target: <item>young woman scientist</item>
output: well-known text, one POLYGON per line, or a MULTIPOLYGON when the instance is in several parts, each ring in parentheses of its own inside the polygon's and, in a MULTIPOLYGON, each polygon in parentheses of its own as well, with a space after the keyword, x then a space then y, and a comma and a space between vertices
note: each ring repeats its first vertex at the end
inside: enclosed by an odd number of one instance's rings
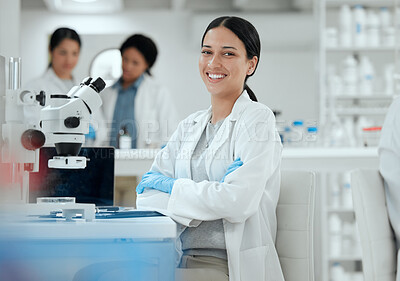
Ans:
POLYGON ((144 175, 136 190, 138 194, 137 202, 138 208, 149 208, 158 210, 172 217, 178 223, 178 232, 177 249, 180 255, 179 265, 176 274, 177 280, 279 281, 284 280, 274 244, 277 224, 275 211, 280 191, 280 168, 282 147, 275 125, 275 119, 271 110, 266 106, 257 102, 255 95, 246 84, 247 79, 255 73, 260 57, 260 41, 257 31, 251 23, 238 17, 220 17, 211 22, 203 35, 199 63, 200 75, 211 96, 211 107, 207 110, 194 113, 181 122, 164 149, 157 155, 150 171, 144 175))
MULTIPOLYGON (((76 85, 72 72, 78 62, 81 45, 81 41, 79 36, 75 30, 63 27, 55 30, 51 36, 49 46, 50 63, 45 73, 40 77, 28 82, 24 87, 26 89, 38 91, 45 91, 46 94, 59 93, 66 94, 72 87, 76 85)), ((37 123, 40 118, 40 108, 34 107, 29 111, 25 110, 25 119, 37 123)))
POLYGON ((178 121, 176 112, 168 91, 157 83, 152 77, 150 71, 156 60, 158 52, 155 43, 149 38, 143 35, 135 34, 126 39, 120 48, 122 59, 122 77, 112 86, 104 90, 101 94, 103 100, 103 104, 100 111, 95 118, 100 121, 98 133, 96 131, 96 143, 100 145, 110 145, 119 148, 118 137, 120 130, 125 128, 132 138, 131 144, 131 148, 158 148, 167 142, 170 135, 176 128, 178 121))

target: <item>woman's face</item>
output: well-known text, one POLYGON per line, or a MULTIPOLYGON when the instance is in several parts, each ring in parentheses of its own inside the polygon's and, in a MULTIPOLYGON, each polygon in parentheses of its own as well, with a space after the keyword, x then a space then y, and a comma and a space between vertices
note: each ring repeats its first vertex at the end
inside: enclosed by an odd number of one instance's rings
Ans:
POLYGON ((135 48, 131 47, 124 50, 122 56, 122 71, 123 71, 122 75, 124 83, 132 83, 136 81, 148 68, 148 64, 145 58, 142 53, 135 48))
POLYGON ((52 62, 52 66, 57 76, 63 79, 70 79, 72 71, 75 67, 79 59, 80 47, 77 41, 70 39, 63 39, 59 45, 54 48, 51 52, 52 62))
POLYGON ((239 95, 243 90, 245 77, 253 72, 257 62, 257 57, 254 57, 250 60, 248 59, 245 47, 242 41, 230 30, 221 26, 209 30, 205 36, 199 61, 199 66, 200 74, 209 92, 214 95, 222 97, 232 95, 239 95))

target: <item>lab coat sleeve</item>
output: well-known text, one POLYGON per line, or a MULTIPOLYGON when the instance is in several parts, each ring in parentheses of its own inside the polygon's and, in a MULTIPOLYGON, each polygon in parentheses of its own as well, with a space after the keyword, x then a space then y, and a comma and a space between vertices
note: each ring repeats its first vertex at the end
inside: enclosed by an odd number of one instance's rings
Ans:
MULTIPOLYGON (((179 223, 186 226, 197 226, 200 222, 184 216, 176 215, 167 210, 168 202, 170 198, 170 194, 153 189, 145 189, 142 194, 137 194, 136 204, 138 209, 148 209, 157 211, 165 215, 170 217, 179 223)), ((175 177, 175 169, 174 171, 176 157, 182 138, 182 127, 180 124, 167 144, 157 155, 150 170, 159 172, 166 176, 173 178, 175 177)))
POLYGON ((178 179, 174 184, 168 206, 168 210, 175 215, 184 216, 194 219, 204 221, 223 219, 233 223, 242 223, 259 209, 260 201, 265 191, 273 202, 279 192, 279 187, 274 186, 269 190, 268 180, 279 170, 282 146, 275 128, 275 119, 271 111, 265 108, 258 108, 253 110, 247 110, 237 122, 235 130, 237 135, 233 135, 235 147, 234 152, 235 158, 240 157, 243 162, 242 166, 227 176, 224 183, 213 181, 205 181, 196 183, 189 179, 178 179))
POLYGON ((393 103, 387 115, 382 131, 379 148, 380 172, 385 182, 386 195, 388 211, 390 220, 395 232, 397 240, 400 241, 400 111, 400 99, 396 99, 393 103))

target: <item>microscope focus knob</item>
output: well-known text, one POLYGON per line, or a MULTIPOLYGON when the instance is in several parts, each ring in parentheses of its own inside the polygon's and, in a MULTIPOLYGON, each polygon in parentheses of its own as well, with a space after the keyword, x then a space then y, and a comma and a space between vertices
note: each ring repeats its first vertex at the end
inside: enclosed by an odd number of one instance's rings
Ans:
POLYGON ((64 121, 64 123, 65 127, 70 128, 77 128, 80 124, 80 119, 77 117, 67 117, 64 121))
POLYGON ((41 131, 32 129, 27 129, 29 130, 24 131, 22 135, 21 136, 21 142, 24 148, 28 150, 35 150, 41 147, 45 144, 45 136, 41 131))

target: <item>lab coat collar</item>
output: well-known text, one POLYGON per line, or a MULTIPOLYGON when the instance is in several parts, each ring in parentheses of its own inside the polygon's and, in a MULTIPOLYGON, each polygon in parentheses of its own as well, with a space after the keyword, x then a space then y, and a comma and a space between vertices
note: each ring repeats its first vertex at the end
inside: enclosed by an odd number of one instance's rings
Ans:
MULTIPOLYGON (((232 109, 231 114, 227 116, 214 138, 207 152, 206 159, 206 173, 210 176, 212 171, 210 169, 211 165, 211 161, 215 158, 216 154, 220 148, 231 136, 233 126, 247 106, 251 101, 246 91, 243 92, 236 101, 232 109)), ((206 125, 209 121, 211 117, 212 111, 211 106, 207 111, 202 114, 200 114, 194 118, 194 126, 195 138, 197 141, 192 143, 192 146, 189 151, 193 152, 196 145, 206 125)), ((189 175, 191 176, 190 164, 187 169, 189 175)), ((190 159, 192 156, 190 154, 190 159)))

